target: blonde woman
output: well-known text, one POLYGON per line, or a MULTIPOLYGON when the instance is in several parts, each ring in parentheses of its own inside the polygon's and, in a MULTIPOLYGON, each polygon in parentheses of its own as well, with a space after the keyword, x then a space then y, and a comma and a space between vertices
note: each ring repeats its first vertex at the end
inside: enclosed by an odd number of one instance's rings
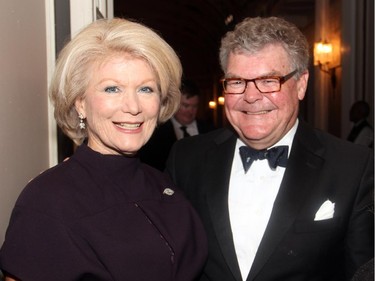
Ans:
POLYGON ((7 280, 65 280, 158 280, 163 281, 194 280, 199 273, 205 261, 207 248, 203 227, 195 212, 171 181, 160 172, 140 162, 136 152, 149 140, 157 124, 170 118, 178 108, 180 97, 181 64, 176 54, 168 44, 152 30, 138 23, 120 19, 96 21, 78 34, 60 53, 51 86, 50 95, 55 107, 55 117, 62 130, 80 146, 70 159, 48 170, 30 182, 17 200, 0 254, 0 263, 7 280))

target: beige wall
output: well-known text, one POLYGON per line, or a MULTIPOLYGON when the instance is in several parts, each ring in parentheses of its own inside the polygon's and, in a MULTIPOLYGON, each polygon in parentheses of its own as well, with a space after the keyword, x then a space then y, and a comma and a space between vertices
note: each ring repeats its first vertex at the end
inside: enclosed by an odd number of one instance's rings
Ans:
POLYGON ((1 1, 0 18, 0 127, 1 134, 0 147, 0 244, 3 241, 11 210, 20 191, 30 179, 49 166, 48 119, 47 79, 47 46, 45 0, 36 0, 30 1, 18 0, 1 1))
MULTIPOLYGON (((19 0, 6 1, 2 0, 0 12, 0 128, 1 135, 0 146, 0 246, 4 239, 5 233, 14 204, 21 191, 30 180, 41 172, 57 163, 57 141, 56 124, 53 117, 53 111, 48 99, 48 85, 55 61, 55 37, 54 0, 35 0, 31 1, 19 0)), ((71 7, 73 22, 77 22, 88 10, 95 17, 93 2, 89 0, 80 0, 71 7)), ((109 18, 113 17, 113 0, 100 0, 95 2, 101 12, 109 18)))

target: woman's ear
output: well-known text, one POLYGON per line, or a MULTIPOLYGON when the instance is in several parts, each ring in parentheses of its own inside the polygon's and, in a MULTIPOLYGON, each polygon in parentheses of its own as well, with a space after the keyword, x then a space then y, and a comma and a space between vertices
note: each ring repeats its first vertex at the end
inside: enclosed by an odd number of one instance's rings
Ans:
POLYGON ((84 119, 86 117, 85 102, 83 98, 82 98, 75 100, 75 108, 78 114, 81 114, 84 119))

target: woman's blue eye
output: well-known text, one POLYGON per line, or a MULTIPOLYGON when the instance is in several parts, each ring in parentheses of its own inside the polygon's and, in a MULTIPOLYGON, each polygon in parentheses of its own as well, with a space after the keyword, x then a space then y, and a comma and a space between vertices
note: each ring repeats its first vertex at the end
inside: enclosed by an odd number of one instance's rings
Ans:
POLYGON ((106 87, 105 90, 105 92, 110 93, 118 93, 120 91, 118 87, 114 86, 109 86, 111 87, 106 87))
POLYGON ((139 91, 142 93, 152 93, 155 91, 150 87, 141 87, 139 91))

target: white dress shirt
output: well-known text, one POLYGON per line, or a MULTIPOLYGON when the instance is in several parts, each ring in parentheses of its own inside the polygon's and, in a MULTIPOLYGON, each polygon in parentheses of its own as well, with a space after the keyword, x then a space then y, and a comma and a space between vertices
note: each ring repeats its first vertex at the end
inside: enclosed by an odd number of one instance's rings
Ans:
MULTIPOLYGON (((374 141, 374 132, 372 128, 368 126, 366 126, 362 128, 362 129, 355 139, 354 139, 353 143, 363 145, 368 147, 372 145, 374 141)), ((358 122, 355 126, 361 125, 360 124, 360 122, 358 122)))
MULTIPOLYGON (((268 223, 275 199, 277 195, 285 170, 285 168, 278 166, 274 171, 270 168, 266 159, 254 161, 246 174, 244 170, 239 152, 239 147, 245 145, 239 138, 235 150, 230 179, 228 199, 228 203, 231 226, 235 249, 243 281, 246 280, 268 223)), ((296 123, 292 128, 275 146, 282 145, 289 145, 288 156, 290 152, 292 143, 298 124, 298 119, 296 123)))
MULTIPOLYGON (((178 140, 183 138, 183 131, 179 128, 182 126, 173 116, 171 119, 174 129, 176 136, 178 140)), ((183 125, 187 128, 186 129, 190 136, 197 135, 198 135, 198 130, 196 120, 193 121, 193 122, 187 125, 183 125)))

